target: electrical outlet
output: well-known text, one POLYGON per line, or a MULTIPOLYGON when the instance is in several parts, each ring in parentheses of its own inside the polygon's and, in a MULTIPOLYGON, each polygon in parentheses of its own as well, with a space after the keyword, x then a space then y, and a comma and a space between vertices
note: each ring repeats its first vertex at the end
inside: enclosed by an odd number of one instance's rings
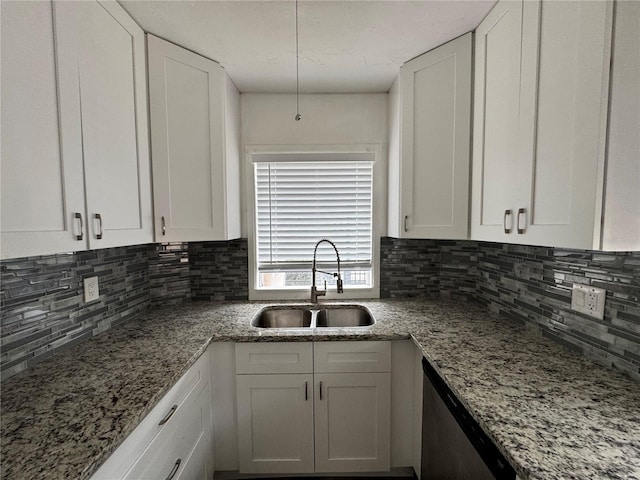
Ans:
POLYGON ((84 298, 86 303, 94 301, 99 299, 99 287, 98 276, 86 278, 83 280, 84 286, 84 298))
POLYGON ((576 311, 589 315, 602 320, 604 317, 604 309, 606 294, 606 290, 594 287, 573 283, 571 308, 576 311))

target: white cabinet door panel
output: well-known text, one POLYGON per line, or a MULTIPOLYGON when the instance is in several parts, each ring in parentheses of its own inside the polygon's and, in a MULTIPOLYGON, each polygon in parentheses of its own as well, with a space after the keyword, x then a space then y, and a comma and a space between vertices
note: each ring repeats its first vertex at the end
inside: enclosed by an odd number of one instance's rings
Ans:
POLYGON ((313 423, 313 376, 309 374, 275 374, 271 375, 236 375, 238 417, 239 467, 240 473, 312 473, 314 464, 313 423))
POLYGON ((476 30, 473 164, 472 181, 472 238, 480 240, 504 240, 503 221, 506 209, 512 211, 511 217, 506 221, 513 222, 513 210, 517 208, 518 194, 526 187, 519 147, 520 66, 522 22, 522 2, 503 2, 497 4, 476 30))
POLYGON ((56 63, 54 6, 52 2, 1 2, 1 60, 2 64, 1 117, 1 221, 2 241, 0 246, 2 258, 13 258, 37 254, 44 254, 83 249, 87 245, 85 240, 77 240, 76 235, 80 233, 79 222, 74 219, 75 212, 84 214, 84 200, 82 154, 76 128, 59 130, 67 121, 75 105, 65 103, 66 98, 58 93, 59 82, 65 82, 65 76, 58 77, 59 67, 56 63))
POLYGON ((345 472, 388 471, 390 467, 390 373, 330 373, 314 375, 315 387, 315 433, 316 449, 315 472, 345 472))
POLYGON ((390 194, 389 233, 394 236, 410 238, 452 238, 466 239, 468 234, 468 210, 470 146, 471 76, 472 34, 469 33, 405 63, 401 69, 399 85, 394 84, 390 96, 391 127, 390 140, 390 166, 389 170, 390 194))
POLYGON ((146 104, 146 79, 144 57, 144 33, 115 2, 83 2, 72 5, 81 27, 78 37, 78 70, 83 149, 85 166, 85 183, 90 230, 90 247, 97 248, 148 242, 153 240, 151 207, 150 162, 148 151, 148 128, 146 104))
POLYGON ((222 67, 213 61, 148 34, 149 84, 154 190, 157 241, 189 241, 230 239, 239 237, 239 161, 238 96, 237 91, 222 67))
POLYGON ((152 241, 151 212, 150 165, 148 145, 144 51, 144 32, 113 2, 83 2, 73 6, 82 21, 82 31, 79 53, 79 82, 82 119, 82 138, 86 169, 85 182, 87 193, 87 205, 91 228, 90 246, 95 248, 152 241), (102 239, 98 239, 101 223, 94 218, 97 213, 101 216, 102 239))
POLYGON ((531 167, 523 171, 522 175, 528 178, 530 197, 522 200, 517 208, 526 208, 526 218, 521 218, 522 238, 529 243, 589 249, 599 242, 600 218, 596 216, 597 198, 603 196, 597 185, 603 181, 597 177, 604 157, 608 95, 608 66, 610 61, 612 4, 608 2, 543 2, 526 2, 524 13, 524 31, 522 89, 523 93, 522 116, 522 129, 531 132, 526 138, 522 137, 523 156, 531 167))
POLYGON ((611 88, 606 179, 607 183, 604 201, 604 221, 602 239, 602 249, 617 251, 640 251, 640 134, 640 50, 640 2, 617 2, 615 6, 615 22, 612 57, 611 88))

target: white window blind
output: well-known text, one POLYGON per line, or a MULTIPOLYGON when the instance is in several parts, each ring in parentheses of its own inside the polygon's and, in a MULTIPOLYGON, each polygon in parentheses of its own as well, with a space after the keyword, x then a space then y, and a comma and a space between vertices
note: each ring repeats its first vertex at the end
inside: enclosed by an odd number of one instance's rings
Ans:
MULTIPOLYGON (((339 250, 342 270, 371 270, 372 245, 372 161, 281 161, 255 163, 257 240, 257 259, 259 272, 296 271, 310 271, 315 243, 320 239, 327 238, 334 242, 339 250)), ((334 250, 326 243, 318 248, 317 258, 320 268, 323 264, 335 271, 336 259, 334 250)))

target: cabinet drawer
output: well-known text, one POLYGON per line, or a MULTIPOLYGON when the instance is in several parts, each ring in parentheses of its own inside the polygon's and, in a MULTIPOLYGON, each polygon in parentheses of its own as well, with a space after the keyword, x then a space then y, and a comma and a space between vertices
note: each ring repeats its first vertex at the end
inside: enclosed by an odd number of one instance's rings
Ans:
POLYGON ((203 463, 202 455, 197 455, 202 446, 208 445, 211 424, 210 407, 210 391, 208 385, 204 384, 200 388, 192 392, 178 408, 174 415, 149 445, 123 478, 129 480, 148 478, 160 479, 170 477, 171 472, 175 471, 174 479, 183 478, 183 473, 188 465, 191 471, 196 465, 189 465, 195 454, 194 462, 203 463))
POLYGON ((247 343, 237 344, 235 350, 237 374, 261 374, 284 373, 313 373, 313 367, 312 342, 288 342, 286 343, 247 343))
POLYGON ((316 342, 314 349, 314 364, 316 373, 365 372, 390 372, 391 362, 391 355, 390 342, 383 341, 339 342, 316 342))
POLYGON ((156 440, 164 430, 176 431, 172 427, 180 422, 181 411, 189 409, 190 399, 205 386, 209 384, 209 356, 206 352, 176 383, 165 395, 152 410, 106 461, 91 478, 91 480, 111 480, 115 478, 122 478, 135 462, 137 464, 146 453, 150 444, 156 440), (171 412, 170 418, 166 422, 162 420, 167 418, 171 412))

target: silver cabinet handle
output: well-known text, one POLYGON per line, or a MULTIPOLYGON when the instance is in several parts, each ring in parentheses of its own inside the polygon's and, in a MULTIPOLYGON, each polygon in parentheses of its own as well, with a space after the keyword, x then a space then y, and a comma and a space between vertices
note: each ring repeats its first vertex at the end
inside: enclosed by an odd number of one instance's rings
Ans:
POLYGON ((102 219, 101 214, 97 213, 95 213, 94 218, 98 221, 99 225, 99 233, 96 234, 96 238, 98 239, 102 239, 103 234, 102 227, 102 219))
POLYGON ((308 382, 305 382, 305 401, 309 400, 308 399, 308 382))
POLYGON ((408 215, 405 215, 404 220, 404 231, 407 232, 408 230, 407 225, 408 215))
POLYGON ((509 209, 508 209, 504 211, 503 222, 504 233, 507 234, 511 233, 511 228, 512 230, 511 224, 507 229, 507 227, 506 223, 508 215, 510 217, 512 213, 513 212, 509 209))
POLYGON ((166 234, 166 228, 165 217, 163 216, 161 217, 161 221, 162 235, 165 236, 166 234))
POLYGON ((519 208, 517 215, 517 233, 522 235, 525 231, 524 225, 522 228, 521 226, 520 219, 521 221, 521 216, 526 214, 526 210, 523 208, 519 208))
POLYGON ((168 421, 175 412, 178 406, 177 405, 173 405, 169 411, 165 416, 166 417, 162 418, 158 425, 161 426, 168 422, 168 421))
POLYGON ((323 385, 321 380, 319 383, 319 399, 322 400, 323 398, 323 385))
POLYGON ((175 463, 171 471, 165 480, 171 480, 174 478, 178 471, 181 463, 181 459, 179 458, 178 458, 175 463))
POLYGON ((83 240, 83 225, 82 214, 78 212, 76 212, 73 217, 79 220, 80 230, 80 234, 78 235, 76 235, 76 240, 80 241, 83 240))

